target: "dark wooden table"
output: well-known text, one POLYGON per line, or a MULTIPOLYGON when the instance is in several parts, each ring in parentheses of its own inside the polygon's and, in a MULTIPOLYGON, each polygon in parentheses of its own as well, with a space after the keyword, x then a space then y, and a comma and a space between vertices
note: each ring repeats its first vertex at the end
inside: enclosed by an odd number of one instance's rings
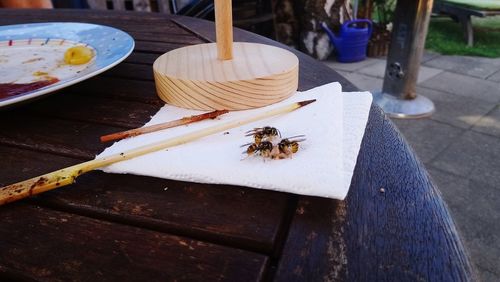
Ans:
MULTIPOLYGON (((118 175, 93 172, 79 178, 76 184, 29 199, 0 207, 0 280, 81 281, 121 280, 125 281, 210 280, 247 281, 263 280, 296 281, 346 280, 353 281, 459 281, 475 279, 457 232, 439 192, 431 182, 424 167, 391 123, 377 107, 373 105, 347 200, 340 201, 222 185, 207 185, 128 175, 118 175)), ((53 10, 0 10, 0 24, 54 21, 79 21, 114 26, 131 34, 136 39, 136 49, 130 57, 110 71, 37 101, 0 112, 0 186, 5 185, 91 159, 109 145, 99 143, 98 136, 143 125, 162 105, 155 93, 151 64, 162 53, 182 46, 214 40, 213 23, 193 19, 142 13, 53 10)), ((340 81, 345 90, 354 90, 352 85, 335 72, 305 55, 296 52, 300 59, 300 91, 332 81, 340 81)), ((243 31, 236 31, 234 39, 280 45, 275 42, 243 31)))

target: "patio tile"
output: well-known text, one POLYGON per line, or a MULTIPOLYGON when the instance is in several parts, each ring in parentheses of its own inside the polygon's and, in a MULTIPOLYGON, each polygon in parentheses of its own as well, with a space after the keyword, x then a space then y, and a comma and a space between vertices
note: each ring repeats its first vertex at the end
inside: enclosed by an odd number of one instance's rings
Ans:
MULTIPOLYGON (((466 131, 465 133, 457 137, 450 146, 433 160, 430 165, 451 173, 458 175, 490 185, 494 187, 500 191, 500 161, 500 138, 489 136, 484 134, 471 131, 466 131)), ((427 135, 434 139, 431 135, 427 135)))
POLYGON ((417 81, 417 83, 421 83, 443 72, 443 70, 435 68, 432 68, 424 66, 421 65, 419 69, 419 73, 417 81))
MULTIPOLYGON (((453 210, 457 209, 457 212, 467 214, 470 208, 468 207, 471 202, 476 196, 484 196, 490 192, 489 190, 485 191, 482 188, 478 191, 473 188, 470 180, 436 168, 432 166, 428 166, 427 169, 434 184, 436 184, 449 208, 453 210)), ((469 230, 473 232, 476 228, 469 230)))
POLYGON ((431 117, 431 119, 439 121, 458 127, 464 128, 464 129, 472 127, 476 123, 485 115, 492 110, 495 106, 494 104, 480 100, 467 97, 459 97, 455 95, 422 87, 417 87, 417 94, 422 95, 430 99, 434 102, 436 109, 435 113, 431 117))
POLYGON ((495 82, 489 81, 449 72, 445 71, 432 78, 427 80, 421 84, 421 86, 453 94, 479 99, 481 100, 495 103, 500 101, 500 84, 495 82))
MULTIPOLYGON (((493 81, 496 82, 500 82, 500 71, 499 69, 499 71, 498 71, 487 78, 487 80, 493 81)), ((500 69, 500 66, 499 68, 500 69)))
POLYGON ((496 282, 500 281, 500 274, 492 272, 481 267, 476 265, 477 272, 481 282, 496 282))
POLYGON ((486 115, 481 118, 474 126, 472 130, 490 135, 494 135, 495 136, 500 137, 500 105, 496 105, 493 110, 486 115))
MULTIPOLYGON (((370 76, 379 78, 383 79, 385 74, 386 65, 386 61, 384 60, 380 60, 380 61, 366 67, 358 70, 357 72, 370 76)), ((437 75, 442 72, 442 70, 434 68, 424 67, 426 66, 421 66, 419 70, 419 74, 417 82, 418 83, 422 82, 431 78, 437 75)))
MULTIPOLYGON (((486 234, 480 229, 476 237, 469 240, 466 239, 466 247, 469 251, 471 257, 475 264, 477 264, 480 268, 493 273, 498 276, 500 271, 499 272, 498 266, 500 254, 500 238, 496 234, 492 234, 488 233, 486 234)), ((496 223, 489 223, 492 224, 498 224, 496 223)))
POLYGON ((371 58, 367 58, 364 60, 359 62, 349 63, 341 63, 336 61, 332 59, 325 61, 322 62, 326 64, 326 65, 335 70, 340 70, 345 71, 352 72, 357 70, 375 63, 379 61, 378 59, 371 58))
POLYGON ((375 63, 358 70, 357 72, 374 77, 383 78, 385 73, 386 64, 386 60, 382 60, 378 59, 375 63))
POLYGON ((412 147, 422 162, 428 163, 449 146, 451 142, 461 134, 463 130, 452 126, 429 119, 407 120, 393 119, 393 121, 412 147))
POLYGON ((497 71, 500 67, 500 62, 496 60, 487 58, 474 57, 462 56, 440 56, 425 62, 424 66, 427 66, 441 69, 450 71, 455 73, 462 74, 484 79, 497 71))
POLYGON ((432 51, 424 50, 424 52, 422 56, 421 62, 422 64, 428 61, 438 57, 441 54, 433 52, 432 51))
MULTIPOLYGON (((500 190, 496 187, 479 181, 473 180, 438 169, 431 165, 428 168, 431 177, 441 192, 445 201, 453 212, 464 214, 486 222, 492 223, 500 221, 500 205, 497 204, 500 200, 500 190)), ((500 231, 500 227, 492 227, 496 231, 500 231)), ((470 230, 469 231, 477 230, 477 227, 470 230)))
POLYGON ((341 74, 342 75, 357 87, 361 90, 372 91, 370 92, 379 91, 382 89, 383 81, 382 79, 364 75, 363 74, 355 73, 350 73, 340 72, 341 74))
POLYGON ((454 207, 450 207, 453 219, 457 227, 458 232, 470 256, 471 262, 475 264, 484 271, 489 271, 496 275, 500 274, 497 266, 500 255, 500 238, 497 234, 498 230, 494 226, 498 224, 490 220, 483 220, 484 217, 478 217, 474 215, 470 215, 458 208, 454 207))
POLYGON ((497 203, 500 201, 500 195, 499 190, 494 187, 475 181, 455 175, 430 167, 428 170, 434 182, 439 188, 457 226, 459 233, 472 257, 472 261, 485 271, 492 271, 493 274, 499 274, 499 269, 495 268, 495 258, 500 257, 500 238, 498 234, 500 230, 497 223, 499 221, 500 207, 497 203))

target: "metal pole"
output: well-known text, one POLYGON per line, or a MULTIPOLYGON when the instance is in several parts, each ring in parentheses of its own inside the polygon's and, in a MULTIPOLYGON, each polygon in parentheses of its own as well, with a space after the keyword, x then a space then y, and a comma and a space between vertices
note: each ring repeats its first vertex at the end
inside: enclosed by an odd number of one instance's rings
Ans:
POLYGON ((416 118, 430 116, 434 111, 434 104, 427 98, 416 94, 416 86, 420 64, 425 44, 428 26, 433 4, 433 0, 398 0, 396 7, 391 40, 384 81, 382 92, 374 93, 374 100, 389 116, 401 118, 416 118))

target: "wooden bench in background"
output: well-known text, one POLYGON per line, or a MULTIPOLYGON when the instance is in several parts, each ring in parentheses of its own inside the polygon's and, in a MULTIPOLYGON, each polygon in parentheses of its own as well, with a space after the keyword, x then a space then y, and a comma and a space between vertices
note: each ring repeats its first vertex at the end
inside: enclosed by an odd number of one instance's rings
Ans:
POLYGON ((434 4, 433 10, 435 13, 448 15, 461 24, 464 30, 464 36, 468 46, 472 47, 474 43, 472 22, 471 20, 471 16, 484 17, 500 15, 500 4, 492 3, 496 4, 487 9, 488 5, 484 5, 489 1, 481 1, 482 6, 475 2, 471 2, 466 4, 458 3, 462 1, 439 1, 434 4))

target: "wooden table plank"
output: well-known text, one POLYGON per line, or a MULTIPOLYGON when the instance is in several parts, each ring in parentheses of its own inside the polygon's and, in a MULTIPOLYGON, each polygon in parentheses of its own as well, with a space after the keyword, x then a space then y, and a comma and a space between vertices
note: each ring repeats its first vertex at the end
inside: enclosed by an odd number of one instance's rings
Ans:
POLYGON ((265 256, 241 250, 219 246, 204 242, 109 222, 43 208, 12 203, 9 208, 0 210, 0 236, 2 244, 0 251, 0 266, 4 269, 12 269, 15 274, 22 273, 24 277, 40 281, 119 281, 143 281, 200 280, 251 281, 260 280, 265 271, 267 260, 265 256))
POLYGON ((147 32, 128 31, 129 34, 137 41, 161 42, 168 43, 174 43, 188 45, 196 44, 205 43, 205 41, 198 37, 194 37, 192 33, 182 34, 184 33, 176 34, 170 34, 166 33, 166 34, 155 32, 147 32))
POLYGON ((40 116, 31 116, 24 113, 17 114, 13 111, 6 113, 0 113, 0 119, 10 121, 0 123, 0 144, 59 155, 84 160, 88 160, 94 158, 97 153, 103 150, 111 144, 105 144, 100 142, 99 137, 102 135, 123 130, 123 128, 114 127, 98 124, 91 124, 83 122, 71 121, 40 116), (20 124, 25 125, 20 128, 20 124))
MULTIPOLYGON (((146 52, 158 54, 158 56, 167 52, 171 50, 186 46, 186 44, 184 43, 159 42, 151 41, 136 41, 135 49, 133 50, 140 52, 146 52)), ((152 65, 148 67, 152 68, 152 65)))
POLYGON ((2 9, 8 16, 0 18, 0 24, 4 25, 9 24, 25 23, 46 22, 54 21, 61 22, 83 22, 106 25, 121 29, 125 31, 146 32, 159 32, 160 34, 183 35, 192 35, 192 33, 169 21, 165 15, 150 13, 145 13, 141 15, 134 12, 125 12, 115 11, 111 12, 93 10, 91 11, 85 11, 73 9, 68 9, 44 10, 42 16, 38 10, 26 9, 2 9))
POLYGON ((124 62, 130 63, 141 64, 145 64, 151 66, 152 66, 154 62, 160 55, 155 53, 139 52, 133 52, 124 62))
POLYGON ((160 106, 141 103, 137 103, 112 99, 97 98, 92 96, 72 95, 65 90, 37 102, 26 105, 26 109, 39 115, 96 123, 125 128, 136 128, 145 124, 158 110, 160 106))
POLYGON ((219 244, 271 255, 275 244, 280 234, 283 223, 283 215, 287 209, 288 199, 279 193, 271 194, 246 188, 223 185, 207 185, 128 175, 116 175, 96 172, 82 177, 70 190, 62 189, 46 195, 41 199, 48 206, 94 217, 179 235, 219 244))
POLYGON ((108 76, 98 76, 67 89, 68 90, 62 93, 68 93, 71 95, 75 95, 90 96, 99 98, 114 99, 125 101, 129 101, 145 103, 155 105, 159 108, 165 104, 156 94, 156 89, 154 84, 149 81, 131 80, 108 76), (113 92, 109 90, 113 88, 113 92))
POLYGON ((152 81, 154 80, 153 75, 153 70, 151 65, 137 64, 126 63, 124 62, 109 70, 102 74, 105 76, 122 78, 132 80, 137 80, 152 81))
POLYGON ((341 201, 333 201, 328 199, 313 197, 300 197, 300 199, 290 226, 290 231, 279 261, 274 281, 357 281, 347 279, 347 270, 348 264, 352 263, 346 255, 346 245, 352 242, 346 242, 344 237, 345 213, 346 211, 345 202, 341 201))
MULTIPOLYGON (((48 192, 40 198, 40 203, 61 209, 106 219, 192 237, 260 252, 271 253, 283 224, 283 218, 289 202, 287 194, 230 186, 206 185, 127 175, 120 175, 93 172, 78 178, 78 182, 65 189, 48 192)), ((45 135, 41 136, 37 124, 23 129, 25 138, 15 130, 9 134, 1 134, 0 142, 30 149, 24 150, 12 147, 0 146, 0 155, 3 163, 9 163, 2 170, 0 177, 0 187, 78 163, 82 159, 68 158, 61 155, 73 155, 90 154, 91 158, 105 145, 96 145, 92 153, 88 143, 95 144, 100 127, 90 125, 73 136, 69 133, 59 134, 63 128, 81 128, 81 122, 74 125, 66 121, 53 120, 54 126, 44 126, 45 135), (47 151, 53 154, 42 153, 38 151, 47 151), (69 148, 70 144, 74 147, 74 152, 69 148), (54 143, 49 141, 57 139, 54 143)), ((40 123, 48 121, 41 119, 40 123)))

